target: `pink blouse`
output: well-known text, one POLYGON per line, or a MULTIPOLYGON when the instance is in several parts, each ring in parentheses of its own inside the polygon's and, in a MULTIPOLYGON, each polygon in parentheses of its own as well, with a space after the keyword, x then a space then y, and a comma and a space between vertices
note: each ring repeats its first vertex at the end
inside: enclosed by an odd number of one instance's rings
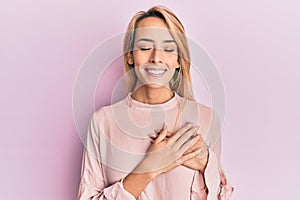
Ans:
POLYGON ((94 113, 91 119, 87 134, 87 138, 82 161, 81 178, 78 195, 78 199, 83 200, 136 200, 133 196, 123 188, 123 180, 137 165, 142 160, 151 144, 148 134, 153 133, 155 129, 161 129, 164 122, 167 124, 168 131, 173 132, 187 122, 191 122, 195 125, 199 125, 199 132, 205 140, 210 149, 208 162, 204 174, 204 178, 198 170, 193 170, 183 166, 179 166, 169 172, 159 175, 151 182, 147 186, 138 198, 138 200, 224 200, 230 199, 233 189, 228 182, 224 174, 224 172, 219 162, 220 158, 220 134, 218 130, 208 131, 211 123, 212 110, 204 105, 184 99, 175 93, 174 97, 165 103, 152 105, 139 102, 131 98, 131 93, 126 98, 115 104, 103 107, 94 113), (178 125, 178 116, 182 116, 179 119, 178 125))

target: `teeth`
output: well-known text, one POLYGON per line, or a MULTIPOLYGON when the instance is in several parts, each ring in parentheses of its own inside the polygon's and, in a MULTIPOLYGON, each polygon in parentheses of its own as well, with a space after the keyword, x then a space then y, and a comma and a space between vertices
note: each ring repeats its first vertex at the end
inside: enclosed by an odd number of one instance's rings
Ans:
POLYGON ((157 75, 161 74, 165 72, 165 70, 159 69, 155 70, 157 69, 148 69, 147 72, 152 74, 157 75))

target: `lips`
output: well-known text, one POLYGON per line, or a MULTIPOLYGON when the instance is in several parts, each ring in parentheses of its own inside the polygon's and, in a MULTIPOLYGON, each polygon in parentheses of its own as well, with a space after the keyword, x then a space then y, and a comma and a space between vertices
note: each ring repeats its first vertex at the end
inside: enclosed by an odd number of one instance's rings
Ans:
POLYGON ((158 77, 159 76, 163 76, 167 70, 165 69, 154 69, 146 68, 145 70, 149 76, 153 76, 158 77))

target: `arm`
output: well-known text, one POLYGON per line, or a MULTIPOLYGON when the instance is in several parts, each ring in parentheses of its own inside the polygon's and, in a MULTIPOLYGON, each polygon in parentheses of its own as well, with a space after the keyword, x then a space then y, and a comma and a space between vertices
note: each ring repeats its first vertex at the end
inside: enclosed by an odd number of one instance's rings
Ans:
POLYGON ((202 131, 205 133, 204 136, 206 144, 210 147, 209 155, 208 156, 208 161, 204 173, 201 173, 197 171, 195 172, 194 179, 192 185, 192 196, 194 200, 206 199, 213 200, 217 199, 222 200, 226 200, 230 199, 233 189, 228 182, 223 170, 220 164, 221 144, 220 125, 219 120, 216 114, 213 110, 206 107, 207 108, 202 108, 202 116, 206 116, 202 118, 202 124, 208 124, 208 127, 203 127, 202 131), (204 193, 206 187, 207 191, 204 195, 204 193), (205 194, 207 196, 205 199, 205 194))
POLYGON ((233 187, 229 183, 220 164, 219 160, 220 146, 221 142, 219 140, 213 150, 209 154, 207 166, 203 174, 196 170, 195 172, 191 190, 192 190, 192 195, 191 195, 193 200, 205 200, 203 199, 214 200, 216 199, 221 200, 229 200, 231 196, 233 191, 233 187))
POLYGON ((113 200, 118 199, 131 200, 135 200, 135 198, 123 188, 121 181, 115 183, 107 187, 106 188, 100 160, 99 143, 100 133, 96 113, 94 113, 90 122, 87 134, 86 148, 84 149, 83 154, 81 173, 81 177, 78 194, 78 200, 113 200))
POLYGON ((231 196, 233 191, 233 187, 228 182, 223 169, 220 163, 221 145, 221 136, 220 136, 218 141, 211 152, 210 153, 211 158, 209 167, 208 172, 204 174, 205 179, 211 179, 210 187, 212 192, 212 196, 217 196, 219 200, 229 200, 231 196))
POLYGON ((221 200, 229 200, 232 194, 234 189, 227 180, 226 176, 225 175, 224 171, 220 163, 221 147, 221 135, 220 138, 217 143, 217 144, 213 150, 213 154, 214 152, 218 160, 219 166, 218 164, 219 168, 220 181, 219 183, 220 191, 218 195, 218 199, 221 200))
POLYGON ((184 155, 182 154, 197 141, 197 137, 190 139, 198 129, 190 125, 186 125, 171 137, 167 139, 166 136, 167 131, 165 126, 165 128, 160 135, 151 146, 146 156, 140 164, 128 175, 123 179, 109 186, 105 186, 104 175, 101 164, 100 147, 100 129, 97 120, 96 113, 94 113, 88 131, 86 147, 83 156, 81 178, 78 196, 78 200, 113 200, 117 199, 128 200, 134 200, 139 197, 142 192, 148 184, 151 181, 160 174, 171 170, 199 154, 197 151, 184 155))

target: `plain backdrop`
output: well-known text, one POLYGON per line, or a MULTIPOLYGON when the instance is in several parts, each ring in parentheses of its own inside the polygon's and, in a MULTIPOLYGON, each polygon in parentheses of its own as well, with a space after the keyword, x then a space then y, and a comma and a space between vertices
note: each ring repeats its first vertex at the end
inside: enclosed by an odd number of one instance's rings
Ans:
POLYGON ((81 64, 93 48, 110 37, 124 31, 131 17, 139 10, 145 10, 154 5, 164 5, 174 11, 185 25, 188 36, 203 46, 216 65, 224 84, 226 96, 226 115, 223 131, 222 162, 228 178, 235 189, 233 199, 238 200, 269 199, 276 200, 297 198, 300 175, 299 147, 300 137, 300 86, 299 76, 300 72, 300 18, 298 1, 288 0, 255 0, 249 1, 231 0, 189 1, 115 0, 105 1, 53 0, 33 1, 10 0, 0 2, 0 59, 1 63, 0 74, 0 187, 1 199, 56 200, 72 200, 76 199, 80 177, 81 159, 83 146, 76 130, 72 113, 72 99, 73 85, 81 64))

